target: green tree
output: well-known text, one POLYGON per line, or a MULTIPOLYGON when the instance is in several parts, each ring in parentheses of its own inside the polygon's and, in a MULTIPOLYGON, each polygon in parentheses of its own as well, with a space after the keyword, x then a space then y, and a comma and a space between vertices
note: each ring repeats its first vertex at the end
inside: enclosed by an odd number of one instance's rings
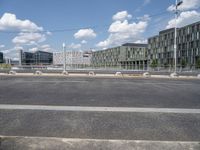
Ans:
POLYGON ((199 69, 200 69, 200 57, 199 57, 196 62, 196 68, 199 69))
POLYGON ((184 68, 186 67, 186 61, 187 60, 183 59, 181 61, 181 67, 184 68))
POLYGON ((154 59, 151 64, 150 66, 153 68, 159 67, 158 66, 158 64, 156 60, 154 59))

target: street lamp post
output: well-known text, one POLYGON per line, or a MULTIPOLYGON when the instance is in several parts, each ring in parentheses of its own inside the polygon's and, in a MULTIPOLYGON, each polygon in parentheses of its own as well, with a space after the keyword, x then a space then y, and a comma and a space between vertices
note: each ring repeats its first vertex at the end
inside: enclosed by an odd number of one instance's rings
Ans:
POLYGON ((66 72, 66 47, 64 42, 62 46, 63 46, 63 72, 66 72))
POLYGON ((177 25, 178 11, 178 7, 184 2, 182 1, 178 2, 178 0, 176 0, 175 11, 175 32, 174 47, 174 74, 176 74, 177 70, 177 25))

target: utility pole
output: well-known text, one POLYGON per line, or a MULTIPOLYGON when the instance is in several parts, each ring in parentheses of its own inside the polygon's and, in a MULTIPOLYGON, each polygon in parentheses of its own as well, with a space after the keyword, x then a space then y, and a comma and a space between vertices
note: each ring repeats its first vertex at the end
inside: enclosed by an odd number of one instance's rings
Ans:
POLYGON ((178 14, 179 12, 177 11, 179 11, 178 8, 183 2, 183 1, 178 2, 178 0, 176 0, 175 11, 175 32, 174 47, 174 74, 176 74, 177 70, 177 22, 178 14))
POLYGON ((63 72, 66 72, 66 47, 64 42, 62 46, 63 46, 63 72))

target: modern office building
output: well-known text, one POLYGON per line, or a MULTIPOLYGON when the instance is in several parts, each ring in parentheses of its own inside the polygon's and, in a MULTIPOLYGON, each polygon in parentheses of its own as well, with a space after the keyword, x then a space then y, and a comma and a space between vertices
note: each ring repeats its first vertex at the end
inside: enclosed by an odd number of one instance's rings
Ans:
POLYGON ((51 65, 53 62, 53 53, 42 51, 36 51, 34 54, 35 64, 38 65, 51 65))
MULTIPOLYGON (((196 22, 196 23, 185 26, 177 29, 177 67, 180 67, 185 68, 183 67, 193 68, 197 67, 197 62, 200 61, 200 22, 196 22)), ((174 65, 174 44, 175 30, 176 29, 173 28, 165 30, 159 32, 159 35, 157 35, 148 39, 148 56, 149 64, 155 63, 159 67, 173 67, 174 65)))
POLYGON ((4 61, 3 57, 3 53, 1 51, 0 54, 0 63, 3 63, 4 61))
POLYGON ((53 53, 46 52, 42 51, 37 51, 33 53, 29 52, 24 52, 20 50, 19 55, 20 56, 22 57, 19 57, 19 65, 21 62, 21 65, 51 65, 53 62, 53 53))
POLYGON ((95 67, 105 67, 131 69, 146 69, 147 67, 147 44, 130 43, 126 43, 121 46, 116 47, 98 51, 92 53, 92 65, 95 67))
MULTIPOLYGON (((91 61, 92 53, 91 51, 82 52, 84 51, 66 51, 66 66, 80 67, 89 66, 91 65, 91 61)), ((53 53, 53 64, 58 66, 62 66, 64 62, 64 57, 63 52, 57 52, 53 53)))

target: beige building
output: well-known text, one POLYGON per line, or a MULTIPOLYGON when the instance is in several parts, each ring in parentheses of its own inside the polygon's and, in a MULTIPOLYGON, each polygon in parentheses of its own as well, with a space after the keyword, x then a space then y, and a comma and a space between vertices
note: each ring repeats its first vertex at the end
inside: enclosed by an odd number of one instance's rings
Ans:
MULTIPOLYGON (((91 62, 92 53, 89 51, 85 52, 81 51, 66 51, 66 66, 80 67, 89 66, 90 66, 91 62)), ((53 55, 53 64, 57 66, 62 66, 64 62, 63 52, 55 52, 53 55)))

